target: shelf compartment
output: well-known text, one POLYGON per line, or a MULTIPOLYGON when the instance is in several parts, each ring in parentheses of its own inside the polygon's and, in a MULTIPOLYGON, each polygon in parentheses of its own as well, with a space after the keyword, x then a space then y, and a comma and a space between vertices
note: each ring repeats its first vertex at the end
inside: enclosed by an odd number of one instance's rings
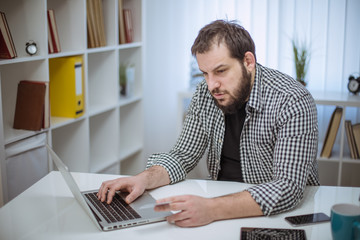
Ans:
POLYGON ((113 107, 117 105, 118 99, 118 73, 116 59, 117 51, 108 51, 106 52, 93 53, 88 55, 88 88, 89 110, 91 115, 104 109, 108 109, 113 107))
POLYGON ((132 154, 138 151, 143 148, 143 124, 142 117, 143 119, 142 106, 142 102, 136 102, 131 104, 124 106, 120 108, 120 130, 119 134, 120 138, 120 143, 119 147, 120 151, 120 159, 123 159, 132 154))
MULTIPOLYGON (((119 52, 119 64, 118 68, 119 68, 121 64, 128 66, 136 67, 135 68, 135 73, 134 80, 132 88, 133 90, 132 95, 126 97, 130 97, 142 96, 142 80, 141 82, 142 77, 142 73, 141 48, 126 48, 124 49, 120 49, 119 52)), ((120 91, 119 94, 120 96, 120 91)))
POLYGON ((75 1, 67 0, 63 1, 53 0, 47 0, 47 9, 54 9, 55 15, 59 38, 60 44, 61 52, 69 52, 82 50, 86 50, 86 14, 85 1, 75 1))
POLYGON ((117 144, 119 141, 119 136, 117 133, 120 131, 117 129, 119 120, 118 113, 118 109, 115 109, 90 118, 89 124, 90 128, 90 172, 99 172, 118 162, 119 161, 117 144))
POLYGON ((3 121, 3 128, 4 132, 5 144, 7 144, 33 135, 38 132, 23 130, 19 130, 13 129, 13 123, 15 111, 17 95, 17 91, 18 83, 22 80, 43 81, 47 81, 47 67, 46 60, 39 60, 37 61, 28 62, 23 62, 0 66, 0 77, 1 81, 3 121))
POLYGON ((5 12, 18 57, 25 57, 32 58, 26 53, 25 48, 26 42, 30 41, 34 41, 37 45, 38 49, 36 56, 43 56, 47 55, 48 48, 47 47, 48 45, 46 37, 47 28, 45 4, 42 0, 31 1, 25 0, 2 0, 0 3, 0 8, 2 12, 5 12))
POLYGON ((63 161, 69 168, 70 171, 81 172, 89 172, 89 125, 87 119, 82 119, 84 120, 74 122, 70 124, 52 130, 51 138, 52 136, 52 146, 54 150, 63 161))

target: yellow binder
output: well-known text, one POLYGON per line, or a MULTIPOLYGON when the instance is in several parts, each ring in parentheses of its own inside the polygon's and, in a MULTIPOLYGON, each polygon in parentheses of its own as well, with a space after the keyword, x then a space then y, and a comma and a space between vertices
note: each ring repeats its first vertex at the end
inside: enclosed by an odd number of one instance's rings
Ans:
POLYGON ((55 58, 49 59, 50 88, 50 94, 51 116, 62 117, 76 118, 82 116, 84 113, 84 81, 83 58, 82 56, 73 56, 69 57, 65 57, 55 58))

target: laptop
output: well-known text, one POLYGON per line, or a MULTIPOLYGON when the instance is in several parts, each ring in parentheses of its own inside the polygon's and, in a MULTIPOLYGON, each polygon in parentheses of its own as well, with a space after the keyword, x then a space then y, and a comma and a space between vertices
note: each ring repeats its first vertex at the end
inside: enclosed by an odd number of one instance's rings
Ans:
POLYGON ((51 157, 72 193, 78 202, 100 230, 105 231, 120 229, 163 221, 164 221, 166 216, 173 214, 170 212, 155 212, 153 209, 156 203, 156 201, 147 191, 135 201, 128 205, 124 200, 127 194, 123 192, 117 192, 111 204, 104 203, 99 200, 96 195, 98 190, 80 192, 80 190, 72 176, 68 168, 47 143, 46 146, 51 157))

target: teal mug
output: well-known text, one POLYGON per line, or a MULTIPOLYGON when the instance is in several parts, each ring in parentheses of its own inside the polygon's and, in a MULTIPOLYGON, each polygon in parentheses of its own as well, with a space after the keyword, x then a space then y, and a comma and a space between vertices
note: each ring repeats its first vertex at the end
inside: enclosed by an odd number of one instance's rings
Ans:
POLYGON ((331 212, 331 226, 332 236, 334 240, 360 240, 360 207, 350 204, 337 204, 332 207, 331 212))

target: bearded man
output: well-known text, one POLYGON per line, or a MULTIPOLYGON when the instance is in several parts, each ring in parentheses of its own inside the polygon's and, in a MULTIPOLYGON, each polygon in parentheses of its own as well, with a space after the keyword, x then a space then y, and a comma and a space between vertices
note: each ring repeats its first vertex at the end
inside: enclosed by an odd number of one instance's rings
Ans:
POLYGON ((250 35, 243 27, 232 21, 217 20, 203 27, 196 38, 191 50, 205 79, 199 84, 191 102, 181 134, 175 146, 170 152, 153 154, 149 159, 146 170, 135 176, 115 179, 102 183, 98 195, 99 199, 110 203, 117 190, 130 192, 126 199, 129 204, 142 194, 145 190, 176 183, 185 179, 187 174, 194 168, 205 153, 207 153, 207 163, 209 174, 213 180, 236 181, 255 185, 241 192, 214 198, 205 198, 193 195, 175 196, 157 201, 171 204, 155 207, 156 211, 177 211, 166 219, 170 222, 184 227, 205 225, 217 220, 275 214, 293 209, 301 200, 306 185, 319 185, 317 163, 318 133, 316 105, 310 93, 300 84, 289 76, 278 71, 263 66, 256 62, 255 45, 250 35))

